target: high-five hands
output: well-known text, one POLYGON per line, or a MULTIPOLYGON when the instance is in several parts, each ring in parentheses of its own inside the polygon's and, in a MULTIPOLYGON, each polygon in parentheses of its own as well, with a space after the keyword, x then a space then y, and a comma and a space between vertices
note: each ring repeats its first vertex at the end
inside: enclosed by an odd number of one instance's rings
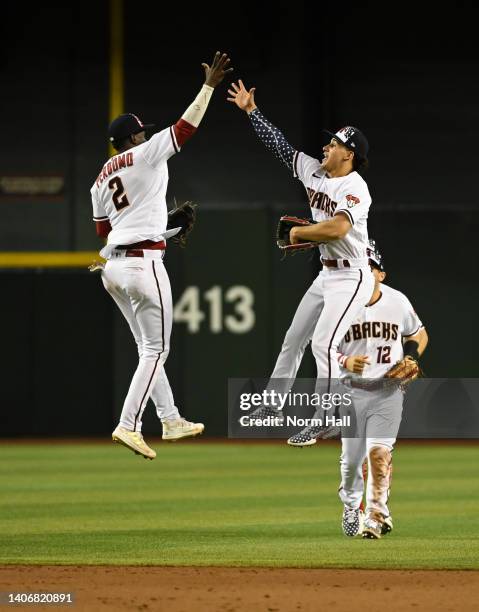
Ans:
POLYGON ((231 87, 228 91, 228 94, 232 97, 228 97, 227 100, 231 102, 236 104, 239 108, 249 114, 257 107, 254 100, 254 96, 255 88, 253 87, 248 91, 245 87, 241 79, 237 83, 231 83, 231 87))
POLYGON ((213 59, 211 67, 205 63, 201 63, 205 71, 205 84, 214 88, 219 85, 227 74, 233 71, 232 67, 228 68, 228 64, 230 63, 230 59, 226 53, 221 53, 217 51, 213 59))

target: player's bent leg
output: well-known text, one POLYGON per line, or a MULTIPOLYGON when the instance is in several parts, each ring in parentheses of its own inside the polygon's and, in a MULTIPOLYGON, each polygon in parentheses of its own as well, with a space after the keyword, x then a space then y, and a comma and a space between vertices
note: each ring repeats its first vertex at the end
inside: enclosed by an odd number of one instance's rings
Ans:
POLYGON ((324 306, 315 328, 312 339, 312 350, 317 364, 317 377, 319 381, 328 381, 339 378, 340 368, 336 356, 336 349, 354 319, 361 311, 370 298, 374 287, 374 277, 369 269, 350 269, 346 270, 320 272, 324 275, 323 286, 325 299, 324 306))
MULTIPOLYGON (((130 298, 123 288, 125 273, 132 272, 130 264, 125 271, 125 260, 117 260, 115 261, 108 261, 102 274, 102 280, 105 288, 111 296, 119 308, 128 323, 138 348, 139 357, 140 361, 142 357, 142 343, 141 332, 134 313, 130 298)), ((135 431, 135 426, 134 421, 125 417, 112 433, 112 440, 128 448, 137 454, 149 459, 154 459, 157 453, 147 445, 139 431, 135 431)))
MULTIPOLYGON (((270 377, 267 387, 268 392, 273 390, 279 393, 287 393, 293 385, 306 348, 311 340, 314 329, 322 309, 323 301, 317 278, 307 291, 298 306, 290 326, 287 331, 273 371, 270 377)), ((254 418, 265 418, 270 417, 284 419, 283 411, 277 406, 261 406, 249 415, 254 418)), ((315 438, 311 438, 315 444, 315 438)))

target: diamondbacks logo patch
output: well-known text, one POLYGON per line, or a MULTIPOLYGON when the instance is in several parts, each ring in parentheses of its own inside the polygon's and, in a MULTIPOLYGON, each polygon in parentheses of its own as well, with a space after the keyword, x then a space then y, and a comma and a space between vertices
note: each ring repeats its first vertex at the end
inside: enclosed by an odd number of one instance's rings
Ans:
POLYGON ((360 199, 358 197, 351 195, 347 195, 346 198, 347 207, 350 208, 360 203, 360 199))

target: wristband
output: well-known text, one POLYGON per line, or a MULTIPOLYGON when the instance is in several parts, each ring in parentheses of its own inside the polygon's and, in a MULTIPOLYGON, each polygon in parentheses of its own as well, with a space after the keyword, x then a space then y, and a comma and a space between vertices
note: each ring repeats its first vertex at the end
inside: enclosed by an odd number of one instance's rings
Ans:
POLYGON ((404 343, 403 348, 404 356, 406 357, 410 357, 416 361, 420 360, 419 359, 418 346, 419 346, 417 341, 413 340, 408 340, 404 343))

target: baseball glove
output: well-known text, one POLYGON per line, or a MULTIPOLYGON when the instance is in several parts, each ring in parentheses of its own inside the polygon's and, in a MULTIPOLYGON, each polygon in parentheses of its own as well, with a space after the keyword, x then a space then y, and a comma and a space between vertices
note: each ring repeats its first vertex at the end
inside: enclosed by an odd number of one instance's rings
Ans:
POLYGON ((177 204, 175 199, 175 208, 174 208, 168 212, 168 218, 167 229, 181 227, 181 231, 170 239, 183 248, 185 247, 188 236, 192 230, 196 221, 196 211, 197 205, 190 201, 187 201, 180 205, 177 204))
POLYGON ((290 232, 293 227, 311 225, 316 223, 315 221, 286 215, 280 218, 277 227, 276 237, 277 239, 277 245, 285 254, 294 254, 298 252, 308 250, 318 246, 319 242, 309 241, 301 241, 295 245, 290 242, 290 232))
POLYGON ((387 371, 384 377, 388 379, 393 383, 395 383, 399 386, 404 387, 419 377, 423 377, 424 373, 416 360, 409 356, 407 356, 400 360, 387 371))

